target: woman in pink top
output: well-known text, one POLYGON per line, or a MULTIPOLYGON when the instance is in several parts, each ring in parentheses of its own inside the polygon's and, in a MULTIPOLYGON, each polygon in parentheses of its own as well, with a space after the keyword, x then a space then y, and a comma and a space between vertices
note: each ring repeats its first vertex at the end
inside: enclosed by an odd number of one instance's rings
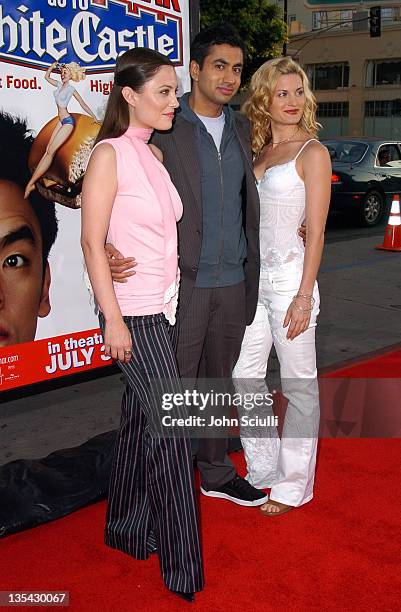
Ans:
POLYGON ((194 592, 203 589, 203 578, 190 442, 184 432, 174 437, 161 435, 160 428, 163 412, 155 394, 158 380, 174 389, 180 384, 175 355, 175 317, 179 278, 176 223, 182 214, 182 203, 163 165, 161 152, 147 143, 153 131, 171 129, 177 103, 176 93, 177 81, 173 65, 167 57, 149 49, 137 48, 128 51, 118 58, 113 86, 102 127, 88 165, 83 187, 82 212, 82 246, 90 278, 100 310, 100 321, 104 336, 105 353, 116 359, 124 374, 126 383, 122 404, 122 414, 109 490, 109 500, 105 536, 106 543, 139 559, 148 559, 150 552, 158 551, 164 582, 171 591, 190 602, 194 600, 194 592), (135 252, 137 261, 136 273, 125 283, 113 283, 104 247, 106 240, 112 242, 123 252, 135 252))

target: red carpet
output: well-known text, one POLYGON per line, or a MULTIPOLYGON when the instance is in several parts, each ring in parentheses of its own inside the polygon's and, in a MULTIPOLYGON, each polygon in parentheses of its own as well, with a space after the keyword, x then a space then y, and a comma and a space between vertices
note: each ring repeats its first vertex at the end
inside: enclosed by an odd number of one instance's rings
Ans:
MULTIPOLYGON (((364 610, 399 611, 401 594, 400 525, 401 491, 400 483, 401 439, 327 439, 321 441, 316 479, 315 498, 312 502, 281 517, 265 518, 255 509, 242 508, 225 501, 200 497, 206 582, 206 588, 198 597, 195 605, 186 604, 168 593, 161 582, 156 555, 143 563, 103 546, 104 502, 82 510, 64 519, 1 540, 1 559, 0 590, 69 590, 71 610, 87 612, 115 612, 181 610, 224 612, 271 610, 310 611, 364 610)), ((400 376, 401 350, 341 369, 330 375, 345 376, 400 376)), ((232 455, 240 473, 244 473, 243 457, 240 453, 232 455)))
MULTIPOLYGON (((181 603, 162 586, 156 556, 142 563, 108 548, 102 544, 105 503, 100 503, 82 510, 64 519, 7 538, 1 542, 1 590, 69 590, 72 611, 129 612, 139 610, 179 610, 186 609, 208 611, 279 610, 398 610, 401 593, 400 543, 401 539, 400 520, 401 494, 400 482, 401 440, 323 440, 320 449, 314 501, 283 516, 269 519, 260 515, 258 510, 238 507, 225 501, 201 497, 202 533, 207 584, 194 605, 181 603)), ((243 474, 243 454, 233 454, 235 461, 243 474)))
POLYGON ((350 363, 338 368, 334 371, 328 372, 324 374, 325 377, 346 378, 401 378, 401 347, 394 350, 387 350, 374 356, 369 356, 365 358, 359 359, 356 362, 350 363))
POLYGON ((385 438, 401 438, 401 350, 400 345, 396 345, 358 359, 341 364, 334 369, 328 368, 320 372, 321 436, 326 437, 385 438))

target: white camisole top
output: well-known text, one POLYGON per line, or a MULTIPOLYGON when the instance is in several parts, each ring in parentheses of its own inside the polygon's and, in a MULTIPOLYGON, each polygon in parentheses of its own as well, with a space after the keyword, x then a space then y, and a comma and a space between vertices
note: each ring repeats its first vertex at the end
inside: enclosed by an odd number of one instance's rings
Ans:
POLYGON ((316 139, 306 141, 293 159, 285 163, 276 165, 267 169, 258 184, 258 188, 260 199, 260 242, 261 268, 275 270, 291 262, 302 270, 304 257, 304 247, 302 239, 298 235, 298 230, 305 217, 305 186, 296 169, 296 160, 307 145, 316 139))

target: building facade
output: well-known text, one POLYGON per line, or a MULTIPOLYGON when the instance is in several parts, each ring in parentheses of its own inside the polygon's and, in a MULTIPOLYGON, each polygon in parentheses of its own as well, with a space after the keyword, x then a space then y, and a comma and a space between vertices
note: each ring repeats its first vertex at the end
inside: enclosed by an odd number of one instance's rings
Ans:
MULTIPOLYGON (((323 127, 320 137, 342 136, 374 136, 401 139, 401 2, 397 3, 384 1, 349 3, 332 0, 287 0, 287 17, 290 35, 287 53, 299 62, 307 72, 318 102, 318 118, 323 127), (373 38, 369 36, 369 6, 381 5, 381 36, 373 38)), ((283 9, 283 0, 276 1, 283 9)))

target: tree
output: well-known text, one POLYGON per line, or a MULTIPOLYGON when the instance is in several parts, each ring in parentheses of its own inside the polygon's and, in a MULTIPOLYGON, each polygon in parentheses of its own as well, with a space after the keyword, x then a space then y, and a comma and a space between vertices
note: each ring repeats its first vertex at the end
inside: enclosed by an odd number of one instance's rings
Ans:
POLYGON ((243 86, 247 83, 254 72, 265 61, 281 54, 283 42, 287 40, 287 29, 282 17, 280 8, 276 5, 270 4, 268 0, 200 0, 200 15, 201 27, 207 27, 217 24, 227 22, 235 26, 244 41, 247 52, 246 63, 243 75, 243 86))

